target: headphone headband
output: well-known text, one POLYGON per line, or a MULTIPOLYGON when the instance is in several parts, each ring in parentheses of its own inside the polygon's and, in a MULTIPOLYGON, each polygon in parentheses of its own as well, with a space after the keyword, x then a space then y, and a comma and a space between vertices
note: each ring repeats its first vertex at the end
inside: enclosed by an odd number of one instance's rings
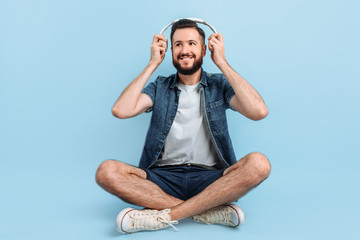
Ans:
MULTIPOLYGON (((197 18, 183 18, 183 19, 187 19, 193 21, 197 23, 199 23, 203 24, 207 26, 215 33, 217 33, 217 32, 214 27, 205 21, 201 19, 197 18)), ((163 34, 165 30, 175 23, 176 22, 182 19, 177 19, 177 20, 172 21, 171 23, 167 25, 161 30, 160 34, 163 34)))

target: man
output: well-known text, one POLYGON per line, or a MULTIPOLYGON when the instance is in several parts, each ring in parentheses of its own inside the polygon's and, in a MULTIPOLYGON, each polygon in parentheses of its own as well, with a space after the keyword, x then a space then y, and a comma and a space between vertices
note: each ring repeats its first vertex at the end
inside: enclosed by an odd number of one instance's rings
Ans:
POLYGON ((156 230, 172 226, 181 219, 189 217, 198 222, 215 223, 236 227, 244 222, 244 215, 240 207, 231 203, 237 200, 268 177, 270 170, 270 163, 262 153, 251 153, 236 161, 227 126, 225 110, 230 108, 253 120, 263 119, 269 112, 261 97, 253 87, 230 67, 225 58, 223 36, 219 33, 213 34, 207 39, 212 60, 223 74, 208 74, 201 68, 202 60, 206 53, 205 34, 193 21, 183 19, 173 24, 171 32, 171 45, 173 64, 178 72, 168 77, 159 76, 155 81, 145 86, 149 78, 164 59, 168 41, 164 35, 155 35, 151 47, 151 58, 146 68, 130 83, 117 100, 112 109, 113 115, 121 119, 133 117, 146 111, 152 111, 152 117, 139 167, 138 168, 116 160, 106 160, 99 167, 96 174, 97 183, 107 191, 129 203, 144 207, 143 211, 129 208, 120 212, 116 220, 116 229, 124 234, 144 230, 156 230))

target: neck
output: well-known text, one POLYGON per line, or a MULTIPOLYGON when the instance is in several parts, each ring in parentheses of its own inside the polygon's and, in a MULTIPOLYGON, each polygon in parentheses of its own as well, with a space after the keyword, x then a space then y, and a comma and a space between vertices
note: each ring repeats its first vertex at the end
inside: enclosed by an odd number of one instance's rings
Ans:
POLYGON ((179 80, 182 84, 187 85, 193 85, 199 82, 201 78, 201 68, 199 68, 196 72, 191 75, 184 75, 180 73, 178 73, 179 80))

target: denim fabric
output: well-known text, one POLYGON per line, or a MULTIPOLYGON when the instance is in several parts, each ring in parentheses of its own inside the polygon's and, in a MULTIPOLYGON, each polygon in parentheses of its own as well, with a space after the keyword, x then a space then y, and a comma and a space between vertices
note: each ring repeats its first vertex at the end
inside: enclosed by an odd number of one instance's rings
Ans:
MULTIPOLYGON (((226 79, 223 74, 215 74, 207 73, 202 70, 199 87, 201 95, 201 110, 205 120, 206 127, 209 132, 210 139, 213 144, 218 157, 220 161, 216 168, 225 168, 235 163, 236 159, 231 140, 229 135, 225 111, 230 107, 229 102, 235 93, 233 89, 226 79)), ((177 110, 180 91, 177 87, 178 78, 176 73, 167 77, 159 76, 155 81, 148 84, 142 91, 152 99, 153 107, 147 110, 147 112, 152 112, 152 116, 139 166, 140 168, 147 169, 151 167, 156 161, 160 154, 176 114, 177 110)))

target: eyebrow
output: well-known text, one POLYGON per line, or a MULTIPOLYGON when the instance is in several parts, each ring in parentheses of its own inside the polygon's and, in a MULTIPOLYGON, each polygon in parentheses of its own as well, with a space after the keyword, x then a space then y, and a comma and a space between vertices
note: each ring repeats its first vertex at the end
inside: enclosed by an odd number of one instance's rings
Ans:
POLYGON ((187 42, 194 42, 198 43, 198 41, 194 40, 190 39, 192 40, 182 41, 179 40, 174 42, 174 44, 178 43, 187 42))

